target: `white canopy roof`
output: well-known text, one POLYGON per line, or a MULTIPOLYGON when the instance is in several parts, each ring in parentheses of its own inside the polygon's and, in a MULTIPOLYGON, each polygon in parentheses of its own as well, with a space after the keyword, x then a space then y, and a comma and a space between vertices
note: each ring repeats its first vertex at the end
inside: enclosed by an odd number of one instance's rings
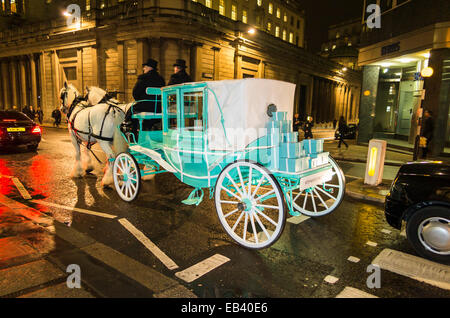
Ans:
POLYGON ((242 149, 257 139, 267 134, 266 125, 271 118, 267 114, 267 109, 270 104, 276 105, 278 113, 279 111, 287 112, 287 119, 292 121, 293 115, 293 111, 295 91, 295 84, 281 81, 266 79, 244 79, 242 80, 230 80, 206 82, 209 89, 208 94, 208 139, 209 145, 212 150, 233 150, 242 149), (217 104, 217 100, 222 110, 226 135, 225 136, 221 120, 221 112, 217 104))

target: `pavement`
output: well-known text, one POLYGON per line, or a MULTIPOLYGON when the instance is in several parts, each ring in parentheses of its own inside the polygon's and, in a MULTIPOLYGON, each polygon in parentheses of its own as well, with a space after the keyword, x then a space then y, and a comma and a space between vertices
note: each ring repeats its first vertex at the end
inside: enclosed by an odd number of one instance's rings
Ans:
MULTIPOLYGON (((120 297, 124 294, 136 297, 173 298, 196 298, 195 294, 177 281, 115 250, 96 241, 91 237, 55 220, 49 216, 27 206, 23 200, 16 201, 2 195, 0 190, 0 298, 81 298, 120 297), (90 276, 83 275, 79 288, 68 288, 71 282, 76 281, 76 270, 70 270, 70 265, 74 262, 94 273, 90 276)), ((365 185, 361 177, 346 183, 346 194, 355 199, 378 205, 383 204, 392 180, 385 180, 377 187, 365 185)), ((366 162, 367 154, 367 145, 357 145, 354 141, 348 141, 349 147, 342 146, 339 150, 336 141, 330 139, 325 142, 324 150, 329 152, 337 161, 366 162)), ((385 164, 398 166, 413 159, 410 152, 393 149, 387 149, 385 164)), ((52 124, 44 123, 43 126, 52 127, 52 124)), ((323 130, 324 135, 331 133, 323 130)), ((59 127, 65 129, 66 124, 59 127)))

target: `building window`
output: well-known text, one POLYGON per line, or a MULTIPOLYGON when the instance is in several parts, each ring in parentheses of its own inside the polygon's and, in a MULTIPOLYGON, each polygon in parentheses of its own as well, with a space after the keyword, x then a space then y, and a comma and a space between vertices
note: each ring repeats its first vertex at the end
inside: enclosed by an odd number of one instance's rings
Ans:
POLYGON ((231 9, 231 19, 233 20, 237 20, 237 6, 234 4, 232 4, 231 9))
POLYGON ((268 22, 267 25, 267 30, 270 31, 271 31, 272 27, 272 26, 271 22, 268 22))
POLYGON ((275 36, 278 37, 280 36, 280 27, 278 26, 276 26, 275 31, 275 36))
POLYGON ((212 6, 212 0, 206 0, 205 3, 205 5, 209 8, 213 7, 212 6))
POLYGON ((297 29, 300 29, 300 20, 297 20, 297 29))
POLYGON ((281 12, 280 8, 277 8, 276 15, 277 18, 281 18, 281 12))
POLYGON ((288 21, 288 18, 287 13, 284 13, 283 21, 286 22, 288 21))
POLYGON ((86 9, 88 12, 91 8, 91 4, 90 3, 91 1, 90 0, 86 0, 86 9))
POLYGON ((271 3, 269 3, 268 12, 269 14, 273 14, 273 4, 271 3))
POLYGON ((289 34, 289 42, 293 44, 294 42, 294 35, 291 31, 289 34))
POLYGON ((225 2, 224 0, 220 0, 219 7, 219 12, 221 15, 225 15, 225 2))
POLYGON ((247 10, 243 10, 242 15, 242 22, 244 23, 248 23, 248 17, 247 10))
POLYGON ((262 6, 262 0, 257 0, 257 4, 258 6, 262 6))
POLYGON ((16 0, 11 0, 10 3, 11 13, 17 13, 17 11, 16 0))
POLYGON ((286 29, 285 31, 284 29, 283 32, 282 38, 285 42, 286 41, 287 33, 286 29))

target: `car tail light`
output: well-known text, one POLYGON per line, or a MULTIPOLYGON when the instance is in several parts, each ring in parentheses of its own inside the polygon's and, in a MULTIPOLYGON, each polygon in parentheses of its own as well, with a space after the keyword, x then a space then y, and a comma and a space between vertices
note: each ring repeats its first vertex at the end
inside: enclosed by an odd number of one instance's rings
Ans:
POLYGON ((35 134, 41 134, 41 132, 42 132, 40 127, 37 125, 32 129, 32 133, 35 134))

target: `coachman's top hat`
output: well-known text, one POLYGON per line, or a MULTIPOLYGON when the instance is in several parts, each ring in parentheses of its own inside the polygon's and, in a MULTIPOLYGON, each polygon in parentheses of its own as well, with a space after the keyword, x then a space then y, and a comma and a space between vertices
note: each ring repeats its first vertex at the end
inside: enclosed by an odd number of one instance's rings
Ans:
POLYGON ((154 68, 152 69, 156 69, 157 67, 158 62, 157 61, 150 58, 150 59, 147 60, 147 62, 143 63, 142 66, 148 66, 154 68))
POLYGON ((173 65, 174 67, 177 66, 181 68, 187 68, 186 63, 186 61, 182 59, 177 59, 175 64, 173 65))

